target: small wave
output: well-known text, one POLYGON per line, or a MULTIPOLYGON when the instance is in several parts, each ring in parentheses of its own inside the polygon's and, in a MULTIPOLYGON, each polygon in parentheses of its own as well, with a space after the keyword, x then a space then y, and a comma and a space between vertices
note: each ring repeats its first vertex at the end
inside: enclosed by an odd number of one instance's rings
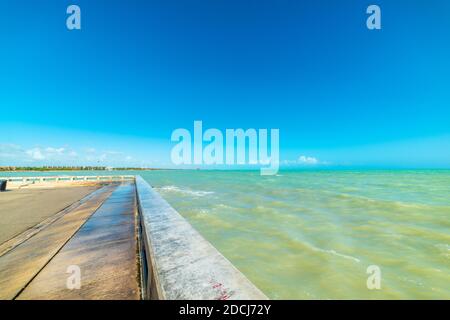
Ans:
POLYGON ((232 207, 226 204, 220 203, 216 205, 218 206, 216 207, 228 209, 232 208, 232 207))
POLYGON ((359 259, 355 257, 343 254, 331 249, 326 249, 318 248, 312 245, 310 246, 312 250, 322 252, 327 253, 343 258, 355 261, 355 262, 360 263, 360 259, 359 259))
POLYGON ((447 258, 450 258, 450 245, 448 244, 437 244, 433 245, 440 251, 441 251, 441 255, 447 258))
POLYGON ((154 188, 158 191, 169 192, 175 192, 184 194, 189 195, 200 197, 206 196, 215 193, 211 191, 202 191, 187 189, 183 189, 176 186, 164 186, 159 188, 154 188))
POLYGON ((425 285, 420 281, 416 280, 405 277, 399 277, 400 280, 406 282, 411 283, 415 285, 423 287, 425 285))
POLYGON ((448 244, 435 244, 435 248, 436 246, 438 249, 442 249, 445 250, 450 251, 450 245, 448 244))
POLYGON ((395 201, 397 200, 380 199, 370 198, 365 196, 346 193, 341 193, 331 192, 334 193, 338 198, 347 199, 353 201, 365 202, 379 204, 377 205, 390 206, 394 206, 407 208, 418 209, 425 209, 429 207, 431 205, 411 202, 395 201))

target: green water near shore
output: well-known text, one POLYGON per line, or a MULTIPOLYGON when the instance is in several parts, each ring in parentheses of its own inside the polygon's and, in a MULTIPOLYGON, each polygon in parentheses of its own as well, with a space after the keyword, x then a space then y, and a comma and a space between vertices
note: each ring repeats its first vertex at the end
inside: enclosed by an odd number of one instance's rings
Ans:
MULTIPOLYGON (((260 176, 259 172, 243 171, 161 171, 113 172, 113 174, 139 174, 145 179, 205 237, 253 282, 272 299, 450 299, 450 170, 334 171, 319 171, 282 171, 276 176, 260 176), (368 290, 366 269, 369 265, 378 265, 381 271, 381 290, 368 290)), ((68 172, 67 175, 84 174, 111 174, 104 172, 68 172)), ((22 173, 13 175, 53 175, 62 173, 22 173)))

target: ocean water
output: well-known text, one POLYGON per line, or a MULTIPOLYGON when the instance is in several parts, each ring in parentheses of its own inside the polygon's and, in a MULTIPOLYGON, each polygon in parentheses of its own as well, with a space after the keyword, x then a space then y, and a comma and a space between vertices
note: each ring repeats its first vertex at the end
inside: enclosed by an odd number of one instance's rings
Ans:
POLYGON ((438 170, 410 171, 404 170, 381 171, 377 170, 353 171, 282 171, 276 176, 261 176, 255 171, 170 171, 155 171, 127 172, 125 174, 140 174, 211 243, 267 295, 273 299, 450 299, 450 171, 438 170), (381 289, 369 290, 366 283, 369 276, 366 269, 372 265, 378 266, 381 273, 381 289))

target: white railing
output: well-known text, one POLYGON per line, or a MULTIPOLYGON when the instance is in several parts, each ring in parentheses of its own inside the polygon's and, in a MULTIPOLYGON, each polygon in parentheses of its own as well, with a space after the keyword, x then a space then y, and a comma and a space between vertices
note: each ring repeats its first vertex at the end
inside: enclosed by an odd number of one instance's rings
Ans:
POLYGON ((107 181, 105 182, 114 181, 133 181, 136 177, 133 175, 103 175, 99 176, 41 176, 19 177, 0 177, 0 180, 6 180, 12 184, 25 184, 34 183, 57 182, 68 182, 99 181, 107 181))

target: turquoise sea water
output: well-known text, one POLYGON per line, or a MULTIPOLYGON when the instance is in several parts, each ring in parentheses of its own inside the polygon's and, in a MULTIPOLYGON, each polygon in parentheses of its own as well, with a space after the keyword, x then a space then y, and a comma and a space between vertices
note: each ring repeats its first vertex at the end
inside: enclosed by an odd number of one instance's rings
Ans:
MULTIPOLYGON (((403 170, 389 171, 325 171, 282 171, 276 176, 261 176, 255 171, 158 171, 122 172, 126 174, 140 174, 206 238, 252 281, 271 298, 296 299, 450 299, 450 171, 438 170, 410 171, 403 170), (377 265, 381 271, 381 290, 368 290, 366 283, 368 276, 366 272, 369 265, 377 265)), ((89 174, 85 172, 70 172, 69 174, 89 174)), ((89 172, 93 174, 105 174, 105 172, 89 172)), ((27 175, 38 175, 28 171, 27 175)), ((20 176, 26 173, 13 173, 20 176)))

